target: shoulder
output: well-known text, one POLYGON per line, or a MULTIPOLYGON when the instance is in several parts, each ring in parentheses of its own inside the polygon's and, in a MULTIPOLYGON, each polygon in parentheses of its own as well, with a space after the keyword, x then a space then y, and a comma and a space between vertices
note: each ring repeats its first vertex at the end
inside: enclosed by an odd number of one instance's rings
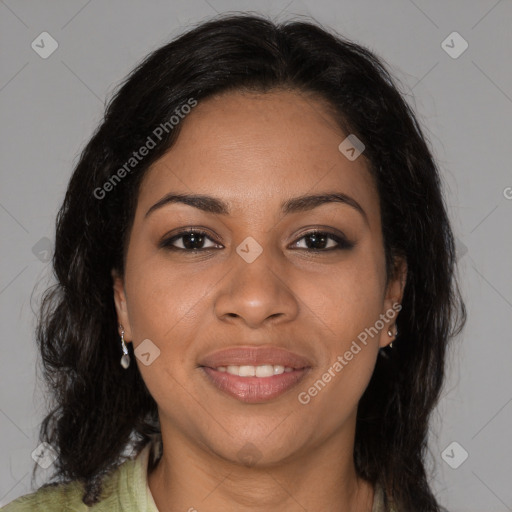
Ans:
POLYGON ((88 510, 86 506, 82 501, 83 486, 77 482, 53 485, 42 487, 35 492, 23 496, 13 501, 1 509, 2 512, 49 511, 70 511, 68 512, 77 511, 88 510))
POLYGON ((149 443, 135 456, 125 460, 117 468, 104 478, 100 501, 92 507, 85 505, 82 500, 84 489, 83 483, 76 481, 44 486, 32 494, 28 494, 17 499, 0 509, 3 512, 23 512, 27 511, 56 512, 118 512, 131 510, 153 512, 158 512, 147 487, 147 466, 150 453, 156 457, 158 450, 152 452, 152 447, 159 447, 154 443, 149 443))
POLYGON ((85 505, 82 500, 84 489, 82 482, 75 481, 66 483, 53 484, 41 487, 36 491, 18 498, 7 505, 1 508, 1 512, 26 512, 30 511, 43 512, 113 512, 120 510, 119 505, 119 497, 117 494, 117 485, 120 474, 126 470, 126 462, 120 466, 110 475, 104 481, 101 501, 91 508, 85 505))

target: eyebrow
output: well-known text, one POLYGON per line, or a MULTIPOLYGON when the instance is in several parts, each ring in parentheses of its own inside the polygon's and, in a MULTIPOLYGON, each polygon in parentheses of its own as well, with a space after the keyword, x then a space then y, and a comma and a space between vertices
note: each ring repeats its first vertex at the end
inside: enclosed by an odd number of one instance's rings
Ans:
MULTIPOLYGON (((357 201, 351 197, 343 193, 335 192, 337 193, 326 193, 311 195, 303 195, 288 199, 281 204, 281 210, 285 215, 298 212, 308 211, 324 204, 333 203, 340 203, 348 205, 360 213, 363 217, 367 225, 369 225, 368 217, 365 211, 357 201)), ((145 219, 154 211, 168 204, 177 203, 185 204, 193 207, 205 212, 220 215, 230 215, 230 208, 228 204, 222 200, 211 196, 198 194, 169 193, 148 209, 145 215, 145 219)))

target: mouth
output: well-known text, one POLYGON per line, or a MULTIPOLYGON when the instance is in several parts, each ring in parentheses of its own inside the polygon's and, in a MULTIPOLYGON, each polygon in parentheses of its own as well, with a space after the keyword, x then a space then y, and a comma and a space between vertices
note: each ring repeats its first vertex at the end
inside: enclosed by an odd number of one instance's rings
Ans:
POLYGON ((297 385, 305 376, 311 368, 310 362, 302 356, 277 347, 235 347, 208 355, 200 362, 200 368, 207 377, 207 381, 219 391, 244 403, 262 403, 276 398, 297 385))
POLYGON ((219 372, 242 377, 251 377, 266 378, 285 373, 289 373, 303 368, 296 368, 275 364, 255 365, 237 365, 219 366, 213 369, 219 372))

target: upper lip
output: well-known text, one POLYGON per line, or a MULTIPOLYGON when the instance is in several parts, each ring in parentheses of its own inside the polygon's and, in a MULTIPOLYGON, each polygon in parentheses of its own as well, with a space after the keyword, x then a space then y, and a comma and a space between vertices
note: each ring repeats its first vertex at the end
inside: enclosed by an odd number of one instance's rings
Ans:
POLYGON ((213 352, 204 357, 199 364, 206 367, 215 368, 232 365, 237 366, 247 365, 251 366, 270 365, 279 365, 296 369, 299 369, 312 366, 310 361, 303 356, 279 347, 271 346, 252 347, 244 346, 237 346, 213 352))

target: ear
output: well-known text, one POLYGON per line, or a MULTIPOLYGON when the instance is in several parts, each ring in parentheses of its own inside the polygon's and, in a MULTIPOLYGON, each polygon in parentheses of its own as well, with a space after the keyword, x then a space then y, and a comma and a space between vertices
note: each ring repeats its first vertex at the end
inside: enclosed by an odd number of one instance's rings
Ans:
POLYGON ((395 332, 397 331, 396 320, 400 310, 407 277, 407 264, 404 257, 395 257, 393 274, 388 283, 384 303, 384 309, 381 318, 385 318, 385 324, 380 334, 380 338, 379 345, 381 348, 386 346, 393 342, 395 338, 395 332), (388 329, 392 332, 394 336, 389 336, 388 329))
MULTIPOLYGON (((128 314, 125 289, 124 288, 124 278, 118 274, 116 270, 112 270, 111 273, 113 281, 113 285, 114 299, 118 324, 122 325, 125 332, 124 335, 125 342, 131 342, 133 338, 128 314)), ((119 335, 121 335, 121 330, 119 327, 119 335)))

